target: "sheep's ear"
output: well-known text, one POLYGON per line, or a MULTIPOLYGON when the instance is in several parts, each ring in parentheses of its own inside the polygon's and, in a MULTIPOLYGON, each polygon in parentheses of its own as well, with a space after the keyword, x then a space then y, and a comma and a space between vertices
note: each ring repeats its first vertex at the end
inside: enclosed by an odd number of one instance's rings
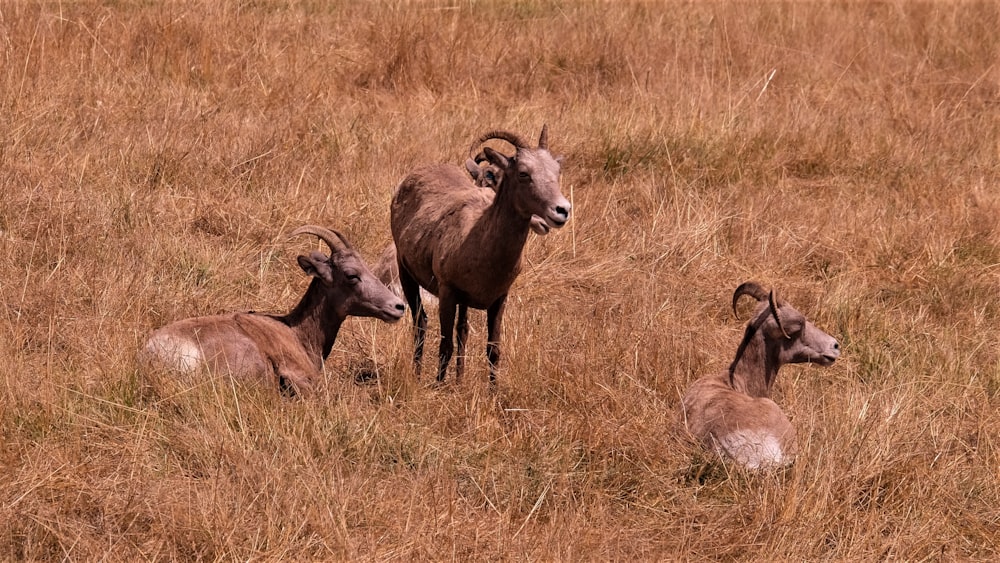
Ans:
POLYGON ((474 180, 479 179, 479 175, 482 169, 479 166, 474 160, 470 158, 465 161, 465 166, 467 170, 474 180))
POLYGON ((789 335, 782 323, 780 308, 778 305, 779 301, 775 291, 772 289, 768 296, 770 312, 772 313, 777 325, 785 339, 790 339, 789 335))
POLYGON ((493 164, 503 169, 507 169, 510 165, 510 159, 491 148, 485 147, 484 152, 488 160, 493 164))
POLYGON ((298 264, 307 275, 319 278, 328 284, 332 285, 333 281, 332 271, 327 257, 318 252, 313 251, 309 256, 301 255, 297 257, 298 264))

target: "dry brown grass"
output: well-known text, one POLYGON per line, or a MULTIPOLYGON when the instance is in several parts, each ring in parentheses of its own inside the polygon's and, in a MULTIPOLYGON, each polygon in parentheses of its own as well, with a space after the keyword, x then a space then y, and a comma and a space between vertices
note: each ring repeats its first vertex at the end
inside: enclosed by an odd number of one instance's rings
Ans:
POLYGON ((0 5, 0 520, 1 559, 741 559, 980 559, 1000 557, 1000 353, 1000 177, 1000 77, 995 39, 1000 20, 995 3, 588 3, 524 2, 386 3, 269 2, 101 3, 8 2, 0 5), (371 260, 388 240, 388 201, 394 185, 412 166, 431 161, 459 162, 472 138, 498 126, 533 136, 548 122, 552 147, 568 156, 562 185, 576 203, 569 228, 529 243, 526 268, 509 301, 499 390, 486 390, 483 313, 473 315, 471 378, 438 390, 409 373, 409 326, 350 320, 331 357, 318 396, 300 402, 218 379, 163 392, 137 370, 133 355, 149 330, 176 318, 239 309, 287 311, 307 285, 293 260, 308 244, 283 237, 308 221, 340 228, 371 260), (777 397, 798 428, 803 453, 793 469, 778 475, 752 475, 718 462, 679 438, 675 425, 679 393, 699 375, 726 367, 743 328, 727 309, 733 288, 749 279, 776 286, 804 313, 843 342, 844 358, 830 369, 794 365, 782 371, 777 397), (354 373, 373 361, 381 376, 373 383, 355 383, 354 373))

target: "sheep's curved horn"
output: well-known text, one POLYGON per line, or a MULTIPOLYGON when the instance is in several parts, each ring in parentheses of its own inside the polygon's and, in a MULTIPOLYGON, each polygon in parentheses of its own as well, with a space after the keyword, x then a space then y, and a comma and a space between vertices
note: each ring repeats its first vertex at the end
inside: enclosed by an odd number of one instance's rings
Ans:
POLYGON ((538 148, 547 150, 547 124, 543 124, 541 132, 538 143, 538 148))
POLYGON ((771 312, 774 317, 779 328, 786 339, 791 339, 787 333, 784 329, 781 322, 778 310, 777 304, 778 300, 773 289, 768 296, 769 307, 771 312))
POLYGON ((734 314, 738 319, 739 317, 736 307, 739 300, 743 295, 749 295, 753 297, 759 302, 768 298, 768 294, 760 285, 755 282, 746 282, 742 284, 735 290, 732 301, 732 306, 734 314))
POLYGON ((470 148, 470 157, 476 149, 478 147, 488 140, 493 139, 503 140, 513 145, 518 149, 525 148, 529 148, 528 143, 523 140, 520 136, 512 132, 504 130, 492 130, 482 135, 474 142, 470 148))
POLYGON ((289 236, 289 238, 305 234, 311 234, 319 238, 326 243, 333 253, 344 250, 353 250, 352 246, 340 232, 315 225, 305 225, 294 230, 289 236))

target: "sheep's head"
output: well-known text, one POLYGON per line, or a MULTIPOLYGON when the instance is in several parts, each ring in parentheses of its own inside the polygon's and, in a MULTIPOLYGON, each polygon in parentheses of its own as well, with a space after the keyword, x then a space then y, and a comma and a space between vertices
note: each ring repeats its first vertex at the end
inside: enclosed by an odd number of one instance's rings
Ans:
POLYGON ((532 148, 525 141, 515 134, 507 131, 492 131, 481 136, 472 147, 473 151, 488 139, 500 139, 515 145, 516 151, 513 156, 506 156, 489 147, 483 148, 483 154, 489 162, 501 171, 497 193, 510 191, 515 208, 522 217, 529 218, 533 215, 543 220, 546 234, 549 228, 561 228, 568 221, 572 205, 560 192, 560 177, 562 157, 555 157, 549 152, 547 144, 547 126, 543 126, 537 147, 532 148))
POLYGON ((405 310, 404 302, 384 285, 371 271, 355 250, 339 232, 314 225, 307 225, 297 229, 291 233, 290 237, 309 233, 319 238, 330 248, 331 254, 327 256, 315 250, 306 255, 300 255, 297 259, 299 265, 307 274, 320 280, 334 303, 337 315, 343 318, 347 316, 374 317, 387 322, 395 322, 401 318, 405 310))
POLYGON ((502 170, 498 167, 488 162, 484 153, 480 152, 475 159, 471 158, 467 159, 465 163, 466 168, 472 178, 475 185, 479 187, 488 188, 495 192, 499 187, 500 182, 502 178, 502 170), (486 166, 480 166, 483 161, 487 162, 486 166))
POLYGON ((744 295, 750 295, 759 302, 748 325, 748 330, 753 329, 761 333, 768 347, 776 349, 778 364, 795 363, 814 363, 824 366, 832 365, 840 354, 840 347, 836 339, 819 329, 786 301, 778 297, 774 291, 767 292, 759 285, 753 282, 747 282, 738 287, 734 294, 732 305, 735 313, 738 300, 744 295))
MULTIPOLYGON (((466 160, 465 165, 467 170, 470 174, 476 186, 490 189, 496 192, 498 189, 503 176, 503 171, 497 166, 489 162, 484 152, 480 152, 474 159, 470 158, 466 160), (480 165, 485 162, 485 166, 480 165)), ((537 234, 543 236, 549 233, 550 228, 544 219, 536 215, 532 215, 530 223, 531 230, 537 234)))

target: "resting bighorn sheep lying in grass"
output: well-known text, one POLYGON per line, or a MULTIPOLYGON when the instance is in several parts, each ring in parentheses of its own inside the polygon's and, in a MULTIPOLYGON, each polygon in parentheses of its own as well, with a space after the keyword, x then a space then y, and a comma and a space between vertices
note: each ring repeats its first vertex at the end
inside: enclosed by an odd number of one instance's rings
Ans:
POLYGON ((400 282, 414 321, 414 365, 419 375, 427 320, 422 308, 419 289, 423 287, 438 297, 441 334, 437 379, 443 380, 453 352, 453 333, 458 309, 456 380, 464 371, 465 346, 468 334, 467 307, 486 309, 488 322, 487 347, 490 381, 495 383, 502 315, 509 289, 520 271, 522 253, 534 215, 543 219, 548 227, 562 227, 568 221, 571 206, 559 189, 560 163, 547 149, 547 128, 543 127, 537 147, 532 148, 516 134, 506 131, 492 131, 478 138, 472 149, 491 139, 500 139, 513 144, 517 152, 509 158, 488 147, 484 149, 485 158, 502 172, 496 192, 477 188, 460 168, 449 165, 431 165, 417 170, 405 178, 397 188, 391 204, 391 229, 396 248, 400 282))
POLYGON ((325 242, 331 252, 329 258, 317 250, 297 258, 299 266, 313 278, 306 292, 292 312, 282 316, 248 312, 199 317, 177 321, 153 332, 147 341, 141 355, 148 366, 189 373, 202 369, 243 378, 254 378, 277 383, 282 390, 300 394, 309 390, 321 373, 323 362, 330 353, 341 325, 348 316, 374 317, 387 322, 399 321, 405 310, 405 304, 373 275, 359 255, 341 234, 318 226, 308 225, 296 229, 289 237, 310 233, 325 242))
MULTIPOLYGON (((475 158, 466 159, 465 166, 476 186, 490 189, 496 192, 502 177, 502 170, 486 160, 485 153, 481 153, 475 158), (483 161, 486 165, 482 166, 483 161)), ((402 297, 402 291, 399 280, 395 243, 390 243, 383 251, 372 269, 374 274, 397 295, 402 297)), ((533 215, 531 221, 531 230, 537 234, 543 236, 549 233, 549 228, 544 219, 533 215)), ((423 303, 436 306, 437 298, 421 289, 421 298, 423 303)))
POLYGON ((792 363, 815 363, 825 367, 833 364, 840 354, 839 344, 834 338, 820 330, 789 304, 751 281, 739 286, 734 293, 732 305, 735 314, 738 300, 745 295, 753 296, 759 303, 746 328, 745 335, 727 372, 703 377, 691 385, 682 400, 686 425, 691 434, 707 448, 733 460, 750 469, 786 466, 793 462, 797 451, 796 433, 788 419, 775 402, 770 399, 772 386, 782 365, 792 363))

